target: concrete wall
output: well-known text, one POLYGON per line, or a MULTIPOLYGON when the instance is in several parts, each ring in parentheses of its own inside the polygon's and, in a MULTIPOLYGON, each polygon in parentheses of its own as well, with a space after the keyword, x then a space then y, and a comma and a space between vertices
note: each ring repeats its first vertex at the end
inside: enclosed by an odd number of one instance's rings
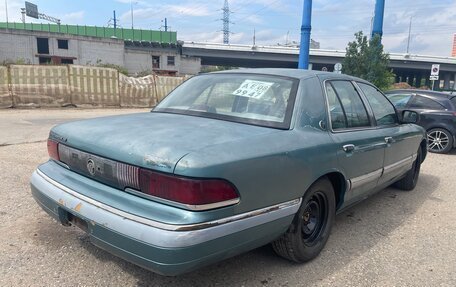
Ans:
POLYGON ((98 42, 88 41, 78 41, 79 46, 78 49, 78 61, 74 63, 77 64, 86 65, 90 64, 92 65, 97 63, 97 60, 100 60, 104 63, 114 64, 124 66, 124 54, 123 56, 124 49, 122 41, 113 43, 114 42, 106 42, 102 41, 98 42))
POLYGON ((37 44, 37 38, 49 38, 49 56, 55 56, 69 58, 73 58, 73 64, 80 65, 94 65, 99 62, 124 66, 129 72, 132 75, 145 71, 152 71, 152 56, 160 56, 160 65, 159 70, 174 71, 182 75, 199 73, 201 68, 201 60, 197 58, 187 56, 181 57, 177 48, 171 48, 157 47, 150 49, 135 49, 125 48, 124 41, 117 39, 78 36, 63 34, 33 31, 5 29, 0 29, 0 63, 4 61, 15 62, 20 59, 24 60, 26 64, 39 64, 37 44), (58 49, 58 39, 68 40, 68 49, 58 49), (168 57, 174 57, 174 65, 168 63, 168 57))
POLYGON ((150 53, 144 52, 140 52, 136 51, 126 50, 124 56, 125 54, 124 62, 125 60, 125 66, 129 72, 129 73, 133 75, 140 72, 145 71, 152 71, 152 57, 150 53))
POLYGON ((191 75, 198 74, 201 69, 201 60, 198 58, 183 56, 179 55, 175 49, 168 49, 150 50, 148 51, 136 49, 125 49, 125 66, 129 72, 133 75, 140 72, 153 70, 152 56, 156 56, 160 57, 160 65, 159 70, 176 71, 181 75, 191 75), (174 57, 174 65, 168 64, 168 57, 174 57))
POLYGON ((181 55, 180 58, 179 70, 180 74, 187 75, 194 75, 198 74, 201 70, 201 58, 184 56, 181 55))
POLYGON ((5 32, 5 30, 0 30, 0 62, 8 61, 13 62, 22 59, 29 64, 38 64, 38 59, 34 56, 36 52, 36 41, 34 38, 27 35, 18 35, 5 32))

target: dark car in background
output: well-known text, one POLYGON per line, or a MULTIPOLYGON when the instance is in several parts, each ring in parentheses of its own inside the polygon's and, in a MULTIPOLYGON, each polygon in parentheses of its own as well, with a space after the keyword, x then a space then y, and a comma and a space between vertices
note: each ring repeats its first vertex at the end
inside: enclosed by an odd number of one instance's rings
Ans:
POLYGON ((413 110, 419 113, 420 117, 417 123, 426 129, 428 138, 428 147, 429 151, 437 153, 448 153, 451 149, 456 147, 456 95, 445 93, 432 91, 404 89, 405 90, 393 90, 386 93, 387 96, 399 111, 404 110, 413 110))

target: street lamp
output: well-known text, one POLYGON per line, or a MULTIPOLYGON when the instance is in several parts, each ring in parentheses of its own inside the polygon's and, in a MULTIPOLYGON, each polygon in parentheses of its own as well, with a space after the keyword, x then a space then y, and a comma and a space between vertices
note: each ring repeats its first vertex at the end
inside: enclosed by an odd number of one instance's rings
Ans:
POLYGON ((135 3, 135 5, 139 3, 137 2, 133 2, 133 0, 130 1, 131 5, 131 19, 132 29, 134 29, 134 17, 133 6, 135 3))
POLYGON ((7 0, 5 0, 5 5, 6 19, 7 24, 9 22, 8 15, 8 7, 7 0))

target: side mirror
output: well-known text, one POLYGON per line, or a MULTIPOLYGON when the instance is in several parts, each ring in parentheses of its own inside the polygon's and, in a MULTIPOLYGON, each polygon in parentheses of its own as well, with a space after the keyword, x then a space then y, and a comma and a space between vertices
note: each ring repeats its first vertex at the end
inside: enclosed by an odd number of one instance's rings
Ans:
POLYGON ((417 112, 409 110, 404 110, 402 113, 402 118, 401 122, 404 123, 412 123, 416 124, 419 120, 419 115, 417 112))

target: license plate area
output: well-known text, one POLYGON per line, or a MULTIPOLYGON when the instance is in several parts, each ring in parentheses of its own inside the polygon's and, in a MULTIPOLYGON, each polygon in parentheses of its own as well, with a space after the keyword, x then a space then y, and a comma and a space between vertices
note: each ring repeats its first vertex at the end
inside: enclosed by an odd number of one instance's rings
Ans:
POLYGON ((67 212, 67 216, 68 222, 84 231, 85 232, 87 233, 88 231, 88 222, 76 216, 71 213, 67 212))

